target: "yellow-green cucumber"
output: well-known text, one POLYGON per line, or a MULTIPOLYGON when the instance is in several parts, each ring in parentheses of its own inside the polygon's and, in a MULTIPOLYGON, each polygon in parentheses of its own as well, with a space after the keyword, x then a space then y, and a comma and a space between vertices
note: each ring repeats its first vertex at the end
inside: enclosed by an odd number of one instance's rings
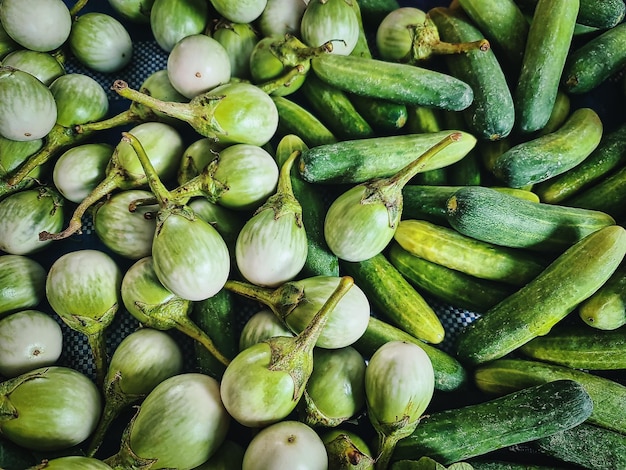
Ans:
MULTIPOLYGON (((403 218, 410 219, 418 219, 425 220, 442 225, 449 226, 446 215, 448 199, 458 190, 469 185, 446 185, 438 186, 414 184, 410 184, 403 187, 403 218)), ((506 187, 493 187, 492 189, 503 192, 507 194, 534 202, 539 202, 539 198, 534 192, 523 189, 510 188, 506 187)))
MULTIPOLYGON (((340 184, 347 183, 361 183, 375 178, 392 176, 453 131, 447 130, 438 132, 421 134, 407 134, 359 139, 343 140, 339 142, 314 147, 302 152, 298 168, 306 182, 340 184)), ((459 131, 462 138, 453 142, 426 163, 421 171, 426 171, 447 166, 460 160, 476 145, 477 139, 470 133, 459 131)))
POLYGON ((548 121, 544 127, 537 131, 536 136, 539 136, 551 133, 559 129, 566 121, 569 118, 572 106, 570 98, 568 94, 560 88, 557 93, 556 99, 553 108, 552 112, 548 121))
POLYGON ((626 63, 626 23, 622 23, 603 32, 599 35, 587 41, 581 46, 570 53, 563 72, 562 85, 569 93, 579 94, 589 92, 597 87, 610 77, 617 73, 626 63))
POLYGON ((581 468, 593 470, 621 469, 626 468, 626 435, 587 423, 582 423, 577 426, 567 430, 561 431, 529 443, 532 449, 547 457, 569 464, 574 464, 576 468, 581 468))
POLYGON ((370 59, 361 57, 345 56, 329 53, 312 59, 311 64, 314 74, 327 83, 345 91, 372 98, 377 98, 411 106, 421 105, 456 111, 466 109, 473 102, 474 94, 470 85, 446 73, 407 64, 389 62, 378 59, 370 59))
POLYGON ((562 202, 574 196, 609 174, 615 169, 626 164, 626 123, 604 134, 600 142, 594 151, 578 165, 563 173, 533 187, 533 191, 539 196, 542 201, 553 204, 562 202))
POLYGON ((430 345, 418 339, 399 328, 371 315, 366 329, 363 335, 352 345, 365 357, 369 357, 381 346, 390 341, 403 341, 416 344, 426 352, 432 363, 435 376, 435 389, 447 392, 456 391, 467 385, 467 372, 461 363, 448 353, 436 347, 430 345))
POLYGON ((534 338, 548 333, 552 328, 605 283, 617 268, 626 254, 626 229, 618 225, 613 225, 596 231, 576 243, 555 259, 541 274, 468 325, 457 336, 456 351, 457 357, 466 364, 477 365, 501 358, 514 351, 534 338))
POLYGON ((583 386, 593 401, 593 410, 587 421, 596 425, 619 432, 626 433, 626 386, 612 380, 588 372, 554 364, 550 364, 540 361, 524 359, 499 359, 478 367, 474 371, 474 382, 479 389, 486 393, 499 396, 521 389, 561 379, 574 380, 583 386))
POLYGON ((548 253, 560 253, 584 237, 602 228, 615 224, 615 219, 605 212, 561 205, 531 202, 491 188, 480 186, 467 186, 458 190, 448 199, 446 215, 449 225, 465 235, 498 245, 521 248, 548 253))
POLYGON ((600 143, 603 133, 603 124, 597 113, 591 108, 578 108, 573 112, 562 126, 554 132, 524 141, 512 147, 497 158, 493 165, 493 172, 498 179, 508 186, 519 188, 548 180, 573 168, 585 160, 596 148, 600 143))
MULTIPOLYGON (((492 50, 475 49, 464 53, 444 55, 444 60, 450 74, 470 85, 474 92, 474 98, 472 104, 463 111, 464 116, 470 132, 481 139, 498 140, 509 135, 515 122, 515 113, 512 95, 506 78, 499 61, 492 50)), ((460 43, 478 41, 485 38, 483 34, 462 11, 443 7, 437 7, 430 10, 428 14, 436 26, 442 40, 453 43, 460 43)))
POLYGON ((522 135, 540 130, 548 121, 556 99, 562 73, 570 48, 579 8, 579 0, 538 0, 529 28, 524 55, 517 85, 513 93, 516 116, 516 128, 522 135))
POLYGON ((604 212, 616 219, 620 219, 626 215, 626 165, 621 164, 619 168, 605 176, 589 187, 571 197, 566 199, 563 203, 577 208, 582 208, 604 212))
POLYGON ((540 274, 547 266, 546 260, 535 253, 530 253, 525 250, 504 247, 481 241, 464 235, 453 229, 424 220, 404 219, 399 224, 394 235, 394 240, 404 249, 416 256, 478 278, 501 282, 517 286, 523 286, 540 274))
POLYGON ((417 290, 438 299, 446 304, 479 313, 484 312, 506 298, 515 291, 515 287, 502 283, 481 279, 416 256, 403 248, 398 243, 392 242, 387 257, 394 266, 417 290))
POLYGON ((584 323, 593 328, 603 330, 613 330, 621 327, 626 324, 626 263, 622 263, 611 276, 603 286, 581 304, 578 309, 578 314, 584 323))
POLYGON ((345 92, 322 81, 313 75, 307 77, 299 90, 307 101, 313 113, 340 139, 358 139, 374 136, 374 131, 367 121, 358 112, 348 97, 345 92))
POLYGON ((289 98, 281 96, 271 96, 277 108, 279 118, 277 134, 283 136, 294 134, 301 138, 307 146, 312 147, 336 142, 338 140, 329 128, 315 115, 307 109, 289 98))
POLYGON ((626 369, 626 326, 607 331, 594 329, 578 324, 558 325, 547 334, 534 339, 519 348, 519 352, 529 358, 577 369, 583 369, 595 371, 606 370, 617 370, 626 369))
POLYGON ((406 460, 416 460, 423 456, 427 456, 442 464, 446 465, 487 454, 494 451, 545 437, 560 431, 573 428, 586 420, 592 412, 593 404, 588 394, 580 384, 571 380, 557 380, 534 386, 486 401, 455 408, 430 412, 421 419, 419 424, 411 435, 397 442, 391 461, 406 460))
POLYGON ((438 344, 442 342, 445 335, 445 331, 436 313, 423 297, 398 271, 389 261, 382 252, 367 260, 358 262, 350 262, 340 261, 340 270, 353 277, 354 281, 367 295, 372 304, 385 320, 416 338, 432 344, 438 344))
POLYGON ((461 7, 488 39, 498 58, 501 62, 507 65, 509 76, 518 77, 523 57, 529 28, 529 24, 521 10, 514 0, 457 0, 461 7))

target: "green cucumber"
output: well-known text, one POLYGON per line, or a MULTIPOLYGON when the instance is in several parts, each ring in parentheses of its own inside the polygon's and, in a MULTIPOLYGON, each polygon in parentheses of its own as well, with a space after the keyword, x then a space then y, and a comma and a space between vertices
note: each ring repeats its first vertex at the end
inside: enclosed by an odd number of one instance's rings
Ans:
POLYGON ((479 186, 469 186, 460 189, 448 199, 446 216, 449 224, 462 234, 484 241, 504 246, 521 248, 548 253, 560 253, 587 235, 605 227, 615 224, 615 220, 610 215, 600 211, 529 201, 490 188, 479 186))
POLYGON ((499 59, 504 63, 508 64, 509 75, 517 77, 522 63, 529 26, 528 22, 517 4, 512 0, 458 0, 461 7, 484 34, 489 41, 499 59))
MULTIPOLYGON (((461 186, 466 185, 480 185, 483 178, 483 166, 477 149, 476 147, 466 154, 462 159, 446 168, 447 178, 448 184, 461 186)), ((468 130, 468 126, 462 113, 447 111, 442 112, 443 129, 457 129, 468 130)), ((479 141, 484 143, 484 140, 479 141)))
POLYGON ((520 133, 531 133, 539 130, 546 125, 552 112, 559 86, 561 76, 573 37, 573 33, 579 8, 579 0, 538 0, 528 33, 524 55, 516 89, 513 94, 516 116, 516 127, 520 133))
POLYGON ((580 193, 576 194, 572 197, 566 199, 563 203, 576 208, 581 208, 605 212, 614 218, 619 219, 626 215, 626 165, 620 165, 620 167, 580 193))
MULTIPOLYGON (((302 207, 302 220, 306 230, 308 251, 306 260, 301 272, 300 276, 339 276, 339 264, 337 256, 332 253, 327 244, 324 237, 324 219, 327 209, 325 195, 308 183, 302 180, 296 168, 292 166, 291 173, 291 182, 294 195, 302 207)), ((284 137, 278 143, 275 154, 278 165, 282 166, 293 152, 306 150, 306 144, 296 135, 291 134, 284 137)))
POLYGON ((626 123, 604 135, 595 150, 577 166, 561 174, 533 187, 533 191, 539 196, 542 201, 553 204, 562 202, 572 197, 601 179, 617 168, 626 164, 626 123))
POLYGON ((472 459, 467 462, 472 466, 473 470, 566 470, 565 467, 558 467, 527 463, 518 463, 499 460, 487 460, 484 458, 472 459))
MULTIPOLYGON (((512 95, 504 73, 498 60, 492 50, 475 49, 462 54, 449 54, 444 57, 445 63, 451 75, 470 85, 474 92, 474 98, 472 104, 467 108, 463 112, 469 131, 478 138, 492 140, 498 140, 509 135, 513 127, 515 119, 515 113, 512 95)), ((437 7, 430 10, 428 14, 436 26, 442 40, 453 43, 460 43, 476 41, 484 39, 483 33, 474 26, 469 19, 458 10, 442 7, 437 7)))
POLYGON ((480 279, 475 277, 416 256, 404 249, 397 243, 393 243, 389 249, 388 258, 397 270, 419 291, 425 292, 447 304, 479 313, 486 311, 513 293, 515 289, 511 285, 480 279))
POLYGON ((278 96, 271 96, 277 108, 279 118, 278 127, 278 134, 283 136, 291 134, 297 135, 305 142, 307 146, 312 147, 336 142, 337 138, 314 114, 299 104, 286 97, 278 96))
POLYGON ((430 345, 420 340, 400 329, 378 318, 371 315, 366 331, 352 346, 366 357, 370 357, 380 346, 390 341, 404 341, 416 344, 426 352, 432 363, 435 376, 435 389, 448 392, 458 390, 465 386, 467 382, 467 373, 464 367, 454 357, 440 349, 430 345))
POLYGON ((427 106, 456 111, 464 110, 472 103, 474 94, 470 85, 446 73, 407 64, 387 62, 383 60, 333 54, 324 54, 312 59, 311 66, 314 74, 327 83, 345 91, 372 98, 377 98, 410 106, 427 106))
POLYGON ((579 317, 588 325, 593 328, 603 330, 614 330, 626 324, 626 263, 622 263, 603 286, 581 304, 578 309, 579 317))
POLYGON ((553 109, 549 119, 545 126, 537 132, 537 136, 548 134, 556 131, 563 125, 570 116, 571 106, 571 101, 569 95, 561 89, 558 90, 553 109))
POLYGON ((379 254, 367 260, 358 262, 340 262, 340 270, 353 278, 355 283, 366 293, 370 301, 387 321, 416 338, 432 344, 438 344, 443 341, 445 332, 440 320, 433 309, 415 289, 398 271, 383 254, 379 254))
POLYGON ((405 105, 379 99, 365 97, 353 94, 348 94, 348 98, 352 103, 357 111, 370 125, 378 135, 384 135, 396 133, 405 126, 408 120, 408 111, 405 105))
POLYGON ((572 428, 541 438, 530 443, 531 447, 537 450, 544 455, 568 463, 574 464, 579 468, 594 470, 621 469, 626 468, 626 435, 586 423, 582 423, 572 428))
POLYGON ((369 124, 358 112, 350 100, 345 92, 320 80, 314 76, 307 76, 307 78, 301 87, 300 90, 310 106, 314 114, 340 139, 359 139, 373 136, 374 132, 372 128, 369 124))
POLYGON ((626 23, 622 23, 605 31, 601 34, 585 42, 582 46, 570 53, 563 72, 562 85, 569 93, 578 94, 589 92, 597 87, 610 77, 617 73, 626 63, 626 23))
POLYGON ((602 121, 596 112, 590 108, 577 108, 558 130, 517 144, 496 158, 493 167, 493 174, 506 185, 518 188, 548 180, 573 168, 585 160, 598 146, 602 137, 603 129, 602 121))
POLYGON ((539 439, 573 427, 586 420, 591 413, 593 405, 589 395, 580 384, 571 380, 558 380, 524 389, 495 399, 466 406, 429 413, 423 417, 413 433, 397 443, 391 461, 410 459, 416 460, 423 456, 427 456, 445 465, 483 455, 509 446, 539 439))
MULTIPOLYGON (((313 183, 361 183, 374 178, 392 176, 444 138, 454 131, 440 131, 440 132, 421 134, 409 134, 359 139, 345 140, 335 143, 317 146, 303 152, 299 161, 299 170, 304 180, 313 183)), ((453 142, 441 151, 425 165, 422 171, 426 171, 447 166, 463 158, 476 144, 476 139, 473 135, 461 131, 461 139, 453 142)))
POLYGON ((558 325, 545 336, 537 337, 519 348, 520 353, 530 358, 577 369, 596 370, 615 370, 626 369, 626 326, 614 330, 604 331, 589 328, 583 325, 558 325))
POLYGON ((626 433, 626 387, 615 381, 583 371, 564 366, 526 359, 499 359, 474 369, 474 381, 480 390, 491 395, 502 395, 528 387, 561 379, 574 380, 583 386, 593 402, 593 410, 587 420, 590 423, 619 432, 626 433))
POLYGON ((547 267, 547 262, 536 254, 517 249, 508 248, 481 241, 464 235, 453 229, 426 221, 411 219, 403 219, 399 224, 394 235, 394 240, 404 249, 416 256, 478 278, 501 282, 517 286, 523 286, 540 274, 547 267))
POLYGON ((534 338, 548 333, 552 327, 562 320, 582 302, 604 284, 617 268, 626 254, 626 229, 616 224, 601 229, 580 240, 555 259, 541 274, 507 298, 487 311, 479 318, 463 329, 457 337, 456 351, 458 359, 468 364, 476 365, 501 358, 534 338))
MULTIPOLYGON (((580 6, 576 21, 578 25, 599 29, 609 29, 619 24, 624 18, 626 11, 626 5, 623 0, 605 0, 601 1, 593 0, 580 0, 580 6)), ((523 10, 532 10, 537 5, 537 0, 515 0, 523 10)))

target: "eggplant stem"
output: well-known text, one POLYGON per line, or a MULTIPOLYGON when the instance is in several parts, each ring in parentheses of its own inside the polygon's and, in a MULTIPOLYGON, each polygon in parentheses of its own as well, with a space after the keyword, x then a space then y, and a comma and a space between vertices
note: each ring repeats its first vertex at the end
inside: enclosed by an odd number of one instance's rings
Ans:
POLYGON ((400 437, 393 434, 388 435, 379 433, 378 448, 378 455, 375 461, 375 470, 387 470, 389 466, 390 460, 393 452, 400 437))
POLYGON ((70 10, 70 14, 73 18, 74 17, 85 7, 88 2, 88 0, 77 0, 76 2, 70 10))
POLYGON ((105 329, 99 329, 87 335, 87 339, 91 349, 93 359, 96 378, 96 383, 99 387, 103 386, 107 368, 107 361, 108 363, 105 335, 105 329))
POLYGON ((290 86, 299 76, 304 75, 308 72, 308 68, 301 64, 298 64, 289 70, 284 74, 274 79, 270 80, 256 86, 268 94, 271 94, 284 87, 290 86))
POLYGON ((202 344, 214 357, 225 366, 230 365, 230 360, 218 350, 210 337, 195 323, 187 317, 176 319, 176 328, 183 333, 202 344))
POLYGON ((117 127, 119 127, 143 121, 141 117, 133 111, 132 107, 124 111, 123 111, 116 115, 106 119, 74 126, 75 131, 79 134, 107 130, 117 127))
POLYGON ((240 281, 228 279, 225 284, 224 287, 232 292, 246 297, 250 299, 255 300, 269 306, 272 306, 272 310, 274 309, 273 305, 275 304, 274 299, 274 290, 240 281))
POLYGON ((488 40, 484 39, 474 41, 461 43, 452 43, 441 41, 435 43, 431 45, 431 50, 433 54, 442 55, 458 54, 475 50, 485 52, 490 49, 490 44, 488 40))

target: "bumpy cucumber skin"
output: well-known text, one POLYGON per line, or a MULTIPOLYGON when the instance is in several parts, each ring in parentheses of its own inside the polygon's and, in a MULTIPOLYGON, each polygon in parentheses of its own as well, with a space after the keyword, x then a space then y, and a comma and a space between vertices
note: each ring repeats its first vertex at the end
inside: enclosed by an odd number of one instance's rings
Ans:
POLYGON ((302 94, 307 100, 316 116, 320 116, 320 118, 333 133, 335 135, 341 139, 358 139, 374 136, 374 131, 367 121, 358 112, 344 91, 331 86, 314 76, 309 76, 305 81, 301 87, 302 94))
POLYGON ((501 358, 536 337, 545 334, 606 282, 620 264, 626 253, 626 229, 616 224, 596 231, 575 244, 559 256, 535 279, 495 306, 462 330, 457 337, 456 354, 460 361, 467 364, 476 365, 501 358))
POLYGON ((614 169, 626 163, 626 123, 604 135, 595 150, 580 164, 564 173, 533 187, 533 191, 539 196, 542 201, 553 204, 561 202, 579 193, 608 174, 614 169))
POLYGON ((366 357, 370 357, 380 346, 390 341, 404 341, 414 343, 423 349, 429 357, 433 366, 435 377, 435 389, 441 391, 452 391, 459 390, 467 384, 467 373, 462 364, 452 356, 440 349, 417 339, 413 336, 394 326, 376 317, 370 317, 366 331, 352 346, 366 357))
POLYGON ((272 96, 278 112, 279 118, 279 132, 284 135, 293 134, 297 135, 304 141, 307 146, 312 147, 337 142, 335 135, 312 113, 298 104, 285 97, 277 96, 272 96))
MULTIPOLYGON (((442 131, 428 134, 408 134, 362 139, 346 140, 331 144, 311 148, 302 154, 298 167, 304 180, 313 183, 329 183, 336 184, 365 182, 373 178, 391 176, 410 163, 453 131, 442 131)), ((461 138, 443 149, 425 165, 422 171, 426 171, 447 166, 460 160, 476 145, 477 140, 471 133, 461 132, 461 138)))
POLYGON ((464 460, 513 445, 541 438, 578 425, 590 416, 593 405, 588 394, 580 384, 571 380, 557 380, 552 382, 531 387, 488 401, 459 408, 433 412, 423 417, 413 433, 397 443, 391 461, 410 459, 415 460, 425 455, 445 465, 464 460))
POLYGON ((597 113, 592 108, 579 108, 573 112, 564 124, 557 131, 517 144, 499 156, 494 162, 493 173, 507 186, 519 188, 548 180, 573 168, 581 163, 594 151, 601 141, 603 130, 603 124, 597 113))
MULTIPOLYGON (((472 103, 463 113, 469 130, 477 137, 490 140, 498 140, 509 135, 514 126, 515 116, 514 104, 510 89, 500 63, 491 49, 482 51, 478 49, 459 54, 450 54, 445 56, 445 62, 452 75, 470 85, 474 92, 474 98, 472 103)), ((466 16, 457 11, 442 7, 438 7, 430 10, 428 14, 437 27, 441 40, 453 43, 460 43, 476 41, 484 39, 483 35, 470 21, 466 16)))
POLYGON ((618 268, 604 285, 589 298, 580 305, 578 310, 579 316, 590 327, 602 330, 614 330, 621 327, 626 324, 626 264, 622 263, 618 268))
POLYGON ((381 60, 350 56, 339 56, 335 54, 324 54, 311 60, 312 71, 322 80, 345 91, 360 95, 387 100, 409 106, 429 106, 454 111, 460 111, 467 108, 473 102, 474 94, 470 85, 448 74, 429 69, 406 64, 386 62, 381 60))
POLYGON ((549 364, 539 361, 520 359, 500 359, 484 365, 474 370, 474 381, 479 389, 489 394, 501 395, 525 388, 560 379, 574 380, 583 386, 593 401, 593 411, 586 421, 621 433, 626 432, 626 387, 615 381, 586 372, 559 365, 549 364))
POLYGON ((448 304, 475 312, 482 313, 506 298, 514 292, 514 287, 501 283, 480 279, 421 258, 410 253, 394 242, 389 250, 388 256, 390 261, 405 278, 420 291, 425 292, 448 304))
POLYGON ((443 326, 433 309, 426 301, 397 270, 382 253, 367 260, 359 262, 340 262, 340 270, 353 277, 356 284, 365 291, 373 305, 381 312, 383 312, 388 321, 416 338, 432 344, 438 344, 443 341, 445 333, 443 326))
POLYGON ((523 286, 542 272, 547 264, 541 257, 524 251, 500 246, 485 242, 466 236, 451 228, 422 220, 410 219, 404 219, 399 224, 394 235, 394 240, 404 249, 416 256, 478 278, 501 282, 517 286, 523 286))
POLYGON ((531 442, 531 446, 544 455, 591 470, 621 469, 626 467, 626 435, 586 423, 582 423, 577 426, 531 442))
POLYGON ((588 188, 570 198, 568 198, 562 203, 573 207, 605 212, 615 219, 620 219, 626 215, 626 166, 621 166, 619 169, 607 176, 588 188))
POLYGON ((516 115, 516 127, 520 133, 530 133, 540 130, 548 121, 555 102, 562 73, 570 47, 579 8, 579 0, 538 0, 527 37, 526 46, 517 86, 513 93, 516 115))
POLYGON ((606 213, 577 207, 531 202, 491 188, 479 186, 469 186, 460 189, 448 199, 446 216, 449 225, 465 235, 481 240, 504 246, 514 247, 549 253, 561 253, 567 248, 587 235, 605 227, 615 225, 615 219, 606 213))
POLYGON ((611 331, 602 331, 588 328, 583 325, 565 325, 560 327, 557 325, 551 332, 544 336, 538 337, 520 347, 519 351, 527 357, 538 360, 578 369, 595 370, 615 370, 626 369, 626 327, 619 328, 611 331))
POLYGON ((599 36, 589 40, 583 45, 571 53, 567 61, 563 72, 562 85, 569 93, 578 94, 589 92, 594 89, 620 70, 626 63, 626 23, 622 23, 606 31, 599 36))
POLYGON ((522 63, 529 26, 528 22, 517 4, 512 0, 458 0, 461 7, 484 34, 496 51, 496 55, 502 62, 510 64, 511 74, 517 76, 522 63))
POLYGON ((623 0, 604 0, 600 2, 593 0, 581 0, 577 22, 586 26, 602 29, 609 29, 619 24, 624 19, 626 12, 626 5, 623 0))

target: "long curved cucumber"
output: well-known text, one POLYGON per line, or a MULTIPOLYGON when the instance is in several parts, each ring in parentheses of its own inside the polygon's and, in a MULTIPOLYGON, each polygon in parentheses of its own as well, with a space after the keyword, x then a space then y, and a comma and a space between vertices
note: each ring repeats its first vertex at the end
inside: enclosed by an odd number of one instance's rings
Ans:
POLYGON ((622 23, 607 30, 598 36, 591 39, 570 54, 563 70, 562 85, 568 92, 576 94, 585 93, 594 89, 620 70, 626 63, 626 23, 622 23))
MULTIPOLYGON (((345 140, 308 149, 302 153, 298 168, 304 180, 313 183, 361 183, 374 178, 391 176, 407 165, 452 132, 448 130, 433 133, 408 134, 349 140, 345 140)), ((451 143, 427 163, 421 171, 426 171, 447 166, 460 160, 476 145, 477 139, 470 133, 459 131, 461 135, 460 139, 451 143)))
POLYGON ((440 463, 446 465, 482 455, 513 445, 535 440, 578 425, 586 420, 591 413, 593 404, 588 394, 580 384, 571 380, 557 380, 552 382, 523 389, 495 399, 471 405, 429 413, 421 419, 419 424, 411 435, 398 441, 392 456, 392 461, 405 460, 416 460, 423 456, 428 456, 440 463))
POLYGON ((527 38, 525 51, 517 86, 513 93, 516 115, 516 128, 522 133, 530 133, 540 130, 549 120, 556 98, 562 73, 571 44, 579 8, 579 0, 538 0, 530 26, 527 38))
MULTIPOLYGON (((455 77, 469 84, 474 92, 474 98, 472 103, 463 113, 469 131, 479 138, 491 140, 498 140, 509 135, 514 126, 515 114, 513 99, 508 83, 499 61, 491 49, 484 50, 476 49, 459 54, 449 54, 444 57, 445 62, 450 73, 455 77)), ((474 26, 466 15, 461 14, 459 10, 442 7, 437 7, 430 10, 428 14, 436 26, 442 40, 453 43, 460 43, 476 41, 484 39, 483 33, 474 26)))
POLYGON ((540 275, 492 308, 462 330, 457 337, 456 352, 460 362, 476 365, 501 358, 538 336, 548 333, 552 327, 564 318, 608 280, 626 255, 626 229, 618 225, 613 225, 599 230, 582 239, 556 258, 540 275))
POLYGON ((496 158, 493 167, 493 174, 506 185, 519 188, 541 182, 563 173, 583 162, 596 148, 600 143, 603 133, 603 124, 597 113, 591 108, 579 108, 574 111, 563 125, 557 131, 517 144, 496 158))
POLYGON ((447 221, 454 228, 465 235, 499 245, 520 248, 549 253, 560 253, 582 238, 599 229, 615 224, 615 219, 605 212, 566 205, 557 205, 525 200, 488 187, 476 186, 468 186, 458 190, 447 201, 447 221))
POLYGON ((342 56, 334 54, 324 54, 311 60, 312 71, 322 80, 342 90, 364 96, 382 99, 410 106, 428 106, 455 111, 466 109, 473 102, 474 94, 470 85, 446 73, 407 64, 387 62, 382 60, 351 56, 342 56))

